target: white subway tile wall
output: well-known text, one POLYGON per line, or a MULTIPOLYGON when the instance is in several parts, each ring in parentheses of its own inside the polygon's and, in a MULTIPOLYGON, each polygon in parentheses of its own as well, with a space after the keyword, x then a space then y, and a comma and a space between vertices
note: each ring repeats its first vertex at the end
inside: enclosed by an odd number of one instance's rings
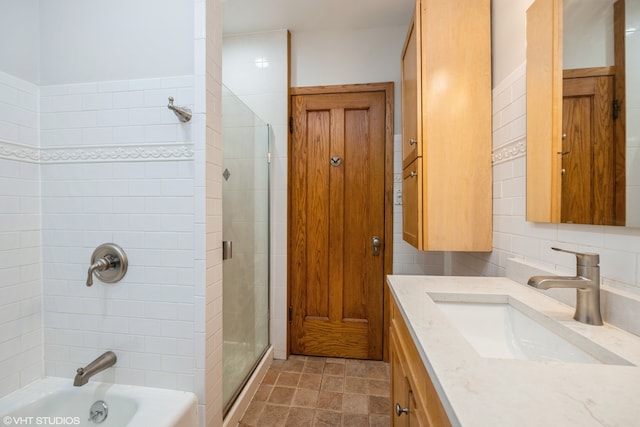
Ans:
POLYGON ((557 271, 560 275, 575 271, 575 258, 552 251, 550 246, 558 246, 566 249, 600 253, 602 283, 640 294, 640 228, 560 224, 531 223, 526 221, 526 111, 525 64, 523 64, 493 89, 494 108, 493 121, 493 150, 494 162, 493 171, 494 247, 492 253, 452 253, 452 274, 465 275, 504 276, 508 258, 518 258, 557 271))
POLYGON ((85 365, 106 350, 113 350, 118 356, 118 369, 101 374, 96 378, 121 383, 195 391, 195 323, 204 321, 196 316, 196 249, 194 201, 195 176, 193 156, 160 161, 155 158, 142 159, 130 154, 142 152, 151 144, 192 143, 192 123, 182 124, 166 106, 168 96, 174 96, 177 104, 193 108, 193 75, 166 78, 45 86, 41 87, 41 150, 69 151, 78 146, 84 150, 93 145, 110 154, 96 163, 91 156, 68 162, 46 162, 41 165, 42 183, 43 297, 45 369, 47 375, 71 377, 77 367, 85 365), (92 288, 85 285, 87 270, 93 249, 105 241, 122 245, 129 258, 129 269, 122 281, 115 284, 105 284, 96 279, 92 288))
POLYGON ((38 87, 32 84, 0 72, 0 289, 0 397, 23 386, 40 377, 43 371, 42 315, 41 310, 42 297, 40 235, 40 178, 38 164, 31 161, 38 143, 37 129, 38 103, 38 87))

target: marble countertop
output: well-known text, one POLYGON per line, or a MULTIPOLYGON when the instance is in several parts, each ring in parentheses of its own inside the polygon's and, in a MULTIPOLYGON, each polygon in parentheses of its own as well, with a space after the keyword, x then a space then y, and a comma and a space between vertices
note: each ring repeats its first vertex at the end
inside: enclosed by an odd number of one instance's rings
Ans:
POLYGON ((388 277, 389 286, 453 425, 468 427, 507 426, 581 426, 640 426, 640 337, 610 325, 596 326, 586 325, 573 320, 574 309, 532 289, 506 278, 485 277, 409 276, 392 275, 388 277), (428 293, 446 293, 449 300, 461 300, 469 294, 489 296, 508 296, 526 304, 551 319, 618 355, 633 365, 614 365, 504 359, 481 357, 434 303, 428 293))

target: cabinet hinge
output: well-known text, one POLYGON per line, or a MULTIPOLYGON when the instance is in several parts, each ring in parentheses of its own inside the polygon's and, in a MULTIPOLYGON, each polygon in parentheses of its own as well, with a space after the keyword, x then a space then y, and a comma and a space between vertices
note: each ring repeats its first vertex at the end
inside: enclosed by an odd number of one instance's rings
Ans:
POLYGON ((612 105, 613 120, 615 120, 619 118, 620 111, 621 105, 620 101, 616 99, 614 99, 612 105))
POLYGON ((289 130, 292 135, 293 133, 293 118, 294 117, 290 116, 289 121, 289 130))
POLYGON ((289 306, 288 311, 288 321, 291 322, 292 320, 292 315, 293 313, 292 306, 289 306))

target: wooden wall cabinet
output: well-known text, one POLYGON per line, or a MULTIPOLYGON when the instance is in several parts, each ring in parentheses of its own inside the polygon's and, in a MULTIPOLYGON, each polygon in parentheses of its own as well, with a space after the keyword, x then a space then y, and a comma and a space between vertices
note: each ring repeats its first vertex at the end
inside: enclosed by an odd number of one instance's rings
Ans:
POLYGON ((446 427, 451 425, 427 371, 413 342, 410 333, 393 298, 391 302, 390 346, 392 425, 396 427, 446 427))
POLYGON ((492 251, 492 173, 491 150, 492 141, 490 0, 453 0, 445 2, 437 0, 417 0, 415 13, 409 28, 402 55, 403 227, 403 239, 420 250, 465 251, 492 251))

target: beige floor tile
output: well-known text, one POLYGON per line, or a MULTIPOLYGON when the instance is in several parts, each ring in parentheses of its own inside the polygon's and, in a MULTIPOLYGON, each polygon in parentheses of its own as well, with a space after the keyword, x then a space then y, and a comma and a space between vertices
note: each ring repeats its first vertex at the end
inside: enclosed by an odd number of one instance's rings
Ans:
POLYGON ((333 427, 340 426, 341 422, 342 414, 339 412, 318 409, 315 414, 313 427, 333 427))
POLYGON ((281 406, 271 405, 267 404, 261 414, 257 424, 258 427, 284 427, 286 422, 287 417, 289 412, 289 407, 285 406, 281 406))
POLYGON ((343 398, 342 413, 361 414, 368 414, 369 412, 368 404, 369 402, 368 396, 363 394, 358 394, 344 393, 343 398))
POLYGON ((301 373, 293 372, 281 372, 276 382, 276 386, 287 387, 296 387, 300 378, 301 373))
POLYGON ((368 415, 350 414, 342 414, 342 427, 369 427, 369 419, 368 415))
POLYGON ((291 408, 287 417, 285 425, 287 427, 312 427, 314 419, 315 414, 315 410, 306 408, 291 408))
POLYGON ((322 375, 314 374, 302 373, 298 384, 298 388, 310 389, 315 390, 319 390, 322 382, 322 375))
POLYGON ((345 375, 349 377, 358 377, 365 378, 367 375, 367 367, 365 363, 360 361, 348 361, 346 364, 346 371, 345 375))
POLYGON ((337 363, 327 362, 324 366, 324 370, 323 374, 325 375, 338 376, 343 377, 345 374, 345 364, 343 363, 341 364, 337 363))
POLYGON ((345 377, 344 390, 345 393, 351 393, 368 394, 368 383, 367 379, 363 378, 355 377, 345 377))
POLYGON ((279 405, 285 405, 289 406, 291 404, 294 394, 296 390, 294 388, 282 387, 275 386, 272 391, 267 402, 270 404, 279 405))
POLYGON ((301 407, 316 408, 318 399, 319 392, 315 390, 303 389, 298 388, 295 392, 291 406, 296 407, 301 407))
POLYGON ((389 365, 385 362, 305 356, 293 356, 286 361, 274 360, 263 381, 238 426, 243 427, 386 427, 391 426, 390 375, 389 365))
POLYGON ((329 391, 320 391, 319 394, 317 404, 317 408, 330 410, 337 411, 342 411, 342 398, 343 394, 329 391))
POLYGON ((368 396, 368 403, 369 413, 371 414, 388 415, 391 411, 391 402, 389 397, 383 396, 368 396))
POLYGON ((321 390, 337 392, 343 392, 344 388, 344 377, 335 376, 323 375, 321 386, 321 390))

